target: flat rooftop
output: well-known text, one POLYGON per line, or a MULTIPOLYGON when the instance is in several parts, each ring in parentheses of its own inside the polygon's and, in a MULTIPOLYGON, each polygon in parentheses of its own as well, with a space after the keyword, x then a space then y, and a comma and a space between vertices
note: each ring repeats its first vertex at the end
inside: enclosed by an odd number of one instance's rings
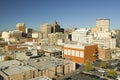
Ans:
POLYGON ((65 60, 52 57, 51 56, 49 57, 45 56, 47 57, 42 57, 34 59, 24 60, 23 62, 28 64, 33 67, 37 68, 38 70, 42 70, 52 68, 57 66, 73 63, 69 60, 65 60))
POLYGON ((86 45, 87 46, 95 45, 97 44, 89 43, 80 43, 70 42, 72 43, 68 43, 64 45, 64 47, 75 48, 80 49, 84 49, 86 45))
POLYGON ((16 60, 12 60, 8 61, 1 61, 0 64, 0 68, 3 70, 1 71, 8 75, 12 75, 24 72, 32 70, 36 70, 36 69, 24 63, 20 62, 16 60))

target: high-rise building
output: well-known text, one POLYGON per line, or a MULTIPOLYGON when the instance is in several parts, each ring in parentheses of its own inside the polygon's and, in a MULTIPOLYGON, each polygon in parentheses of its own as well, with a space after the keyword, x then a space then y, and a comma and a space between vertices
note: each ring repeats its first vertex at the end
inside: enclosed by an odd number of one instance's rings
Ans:
POLYGON ((42 24, 41 27, 41 31, 43 35, 43 38, 48 38, 48 34, 51 33, 51 25, 47 24, 42 24))
POLYGON ((21 31, 25 33, 26 31, 25 23, 18 23, 16 26, 16 30, 17 30, 21 31))
POLYGON ((110 26, 110 19, 104 18, 102 18, 98 19, 100 18, 96 19, 96 26, 99 32, 109 32, 110 26))
POLYGON ((58 25, 57 21, 54 21, 52 27, 52 32, 55 33, 56 32, 60 32, 60 25, 58 25))

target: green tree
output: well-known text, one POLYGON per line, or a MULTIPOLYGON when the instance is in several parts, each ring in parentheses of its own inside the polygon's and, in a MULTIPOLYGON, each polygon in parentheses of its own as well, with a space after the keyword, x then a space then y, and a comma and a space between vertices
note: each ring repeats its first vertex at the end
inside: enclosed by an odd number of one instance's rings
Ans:
POLYGON ((45 56, 45 51, 41 49, 42 50, 38 50, 38 54, 41 56, 45 56))
POLYGON ((91 61, 87 60, 86 59, 85 65, 85 69, 86 71, 90 71, 94 70, 94 68, 91 61))
POLYGON ((113 77, 117 76, 117 72, 113 69, 109 69, 107 73, 108 76, 113 77))
POLYGON ((101 69, 102 68, 106 68, 107 67, 107 63, 102 61, 100 64, 101 69))

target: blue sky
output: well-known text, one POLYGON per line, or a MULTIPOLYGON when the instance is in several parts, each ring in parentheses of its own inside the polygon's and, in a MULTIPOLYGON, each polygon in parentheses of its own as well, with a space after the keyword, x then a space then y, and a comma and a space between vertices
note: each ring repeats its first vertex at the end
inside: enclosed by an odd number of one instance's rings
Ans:
POLYGON ((52 24, 53 21, 56 19, 60 26, 64 28, 69 27, 91 27, 96 25, 96 18, 109 18, 111 21, 111 25, 109 26, 113 29, 119 29, 120 27, 120 0, 0 0, 0 31, 3 30, 11 30, 15 29, 16 24, 20 22, 24 22, 26 25, 28 27, 40 30, 40 25, 44 23, 47 23, 52 24))

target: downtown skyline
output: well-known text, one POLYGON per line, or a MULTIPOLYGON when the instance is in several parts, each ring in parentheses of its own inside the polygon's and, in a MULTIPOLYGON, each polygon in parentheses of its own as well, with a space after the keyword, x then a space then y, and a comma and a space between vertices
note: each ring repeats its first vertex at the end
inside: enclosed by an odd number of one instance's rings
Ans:
POLYGON ((47 23, 51 24, 56 20, 60 26, 64 28, 73 27, 81 28, 82 27, 94 27, 96 24, 96 19, 99 18, 109 18, 110 20, 110 28, 115 29, 119 29, 120 23, 120 16, 119 18, 120 10, 120 4, 119 6, 120 1, 118 0, 1 0, 0 3, 0 29, 1 27, 0 31, 3 30, 11 30, 15 29, 16 24, 22 22, 23 22, 27 25, 25 26, 28 27, 36 29, 40 29, 40 25, 47 23))

